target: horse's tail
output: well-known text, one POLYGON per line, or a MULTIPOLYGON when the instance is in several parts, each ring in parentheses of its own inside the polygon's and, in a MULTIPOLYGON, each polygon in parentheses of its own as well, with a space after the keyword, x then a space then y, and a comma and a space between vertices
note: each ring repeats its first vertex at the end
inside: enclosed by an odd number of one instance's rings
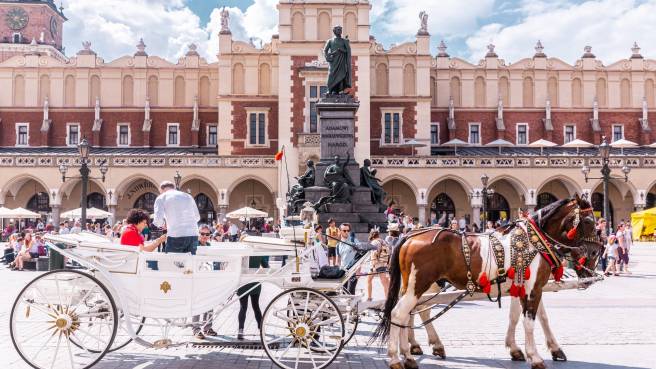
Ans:
POLYGON ((390 268, 389 273, 390 277, 390 281, 387 300, 386 300, 381 321, 373 334, 371 341, 378 339, 384 341, 389 337, 391 322, 391 314, 399 299, 399 293, 401 285, 401 279, 400 264, 399 262, 401 249, 406 240, 406 236, 399 240, 394 249, 390 263, 390 268))

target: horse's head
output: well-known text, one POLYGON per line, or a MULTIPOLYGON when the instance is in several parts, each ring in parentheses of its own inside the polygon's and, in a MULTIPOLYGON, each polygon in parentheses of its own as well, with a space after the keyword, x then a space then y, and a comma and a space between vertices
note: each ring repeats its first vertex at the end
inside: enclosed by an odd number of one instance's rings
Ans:
POLYGON ((579 278, 592 277, 603 247, 597 236, 596 229, 596 223, 591 203, 577 194, 574 198, 561 200, 542 209, 534 216, 537 223, 544 233, 554 242, 554 246, 559 255, 568 259, 574 263, 576 272, 579 278))

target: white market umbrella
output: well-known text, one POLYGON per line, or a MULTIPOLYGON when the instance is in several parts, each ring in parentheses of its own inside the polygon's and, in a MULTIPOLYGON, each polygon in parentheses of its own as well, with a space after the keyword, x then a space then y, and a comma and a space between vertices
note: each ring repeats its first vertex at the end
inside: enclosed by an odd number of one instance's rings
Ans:
POLYGON ((656 148, 656 142, 654 143, 653 143, 649 145, 648 146, 648 147, 655 148, 656 148))
POLYGON ((454 147, 455 149, 455 153, 457 156, 457 147, 460 146, 469 146, 469 143, 466 142, 456 138, 446 142, 440 146, 450 147, 454 147))
POLYGON ((20 207, 15 209, 11 210, 11 214, 13 215, 13 218, 22 219, 32 219, 41 218, 41 214, 20 207))
POLYGON ((15 217, 13 213, 12 214, 12 209, 7 208, 3 206, 4 207, 0 207, 0 218, 4 219, 7 218, 13 218, 15 217))
POLYGON ((264 218, 268 217, 268 213, 249 207, 244 207, 233 211, 226 214, 226 217, 235 219, 242 218, 242 217, 247 219, 254 218, 264 218))
MULTIPOLYGON (((92 208, 88 208, 86 214, 87 218, 98 219, 103 219, 111 217, 112 213, 93 207, 92 208)), ((61 217, 70 219, 81 218, 81 207, 73 210, 68 211, 61 214, 61 217)))
POLYGON ((491 147, 498 147, 499 151, 499 154, 501 154, 501 148, 504 147, 510 147, 514 146, 514 144, 506 140, 502 139, 497 139, 495 140, 484 145, 484 146, 491 147))
POLYGON ((406 147, 411 147, 412 151, 412 156, 414 157, 415 150, 414 152, 415 147, 423 147, 428 146, 425 144, 420 142, 413 138, 414 139, 407 140, 399 146, 406 147))
POLYGON ((611 147, 619 147, 621 150, 621 154, 623 154, 623 149, 626 147, 635 147, 639 145, 635 142, 628 140, 624 139, 620 139, 615 141, 611 143, 610 144, 611 147))
POLYGON ((575 140, 569 142, 563 145, 563 147, 570 148, 576 148, 577 150, 577 156, 579 153, 580 148, 589 148, 594 146, 593 144, 583 140, 579 139, 575 139, 575 140))
POLYGON ((540 152, 542 156, 543 154, 543 149, 546 147, 552 147, 557 146, 557 144, 553 142, 544 139, 540 139, 538 140, 533 142, 528 145, 530 147, 538 147, 542 150, 540 152))

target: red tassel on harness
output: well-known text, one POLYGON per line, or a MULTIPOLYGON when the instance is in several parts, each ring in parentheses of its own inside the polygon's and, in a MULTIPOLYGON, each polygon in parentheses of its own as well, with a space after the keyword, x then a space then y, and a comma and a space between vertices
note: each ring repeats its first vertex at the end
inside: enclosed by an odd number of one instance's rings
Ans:
POLYGON ((585 264, 587 260, 587 258, 586 257, 582 257, 578 260, 578 264, 575 266, 576 270, 581 270, 582 268, 585 264))
POLYGON ((519 297, 519 290, 518 286, 513 283, 515 282, 513 282, 510 288, 509 292, 510 296, 515 297, 519 297))
POLYGON ((489 283, 482 288, 483 293, 488 294, 490 294, 491 290, 491 284, 489 283))
POLYGON ((577 229, 575 226, 574 228, 570 229, 567 233, 567 237, 569 240, 573 240, 575 238, 577 229))
POLYGON ((527 267, 525 270, 524 276, 524 280, 526 280, 530 279, 531 274, 530 270, 531 269, 527 267))
POLYGON ((515 276, 515 271, 514 267, 510 267, 507 271, 507 277, 512 280, 515 276))
POLYGON ((556 282, 560 282, 562 278, 564 271, 564 269, 562 265, 561 266, 554 270, 553 273, 554 278, 556 282))
POLYGON ((489 280, 485 272, 482 272, 480 276, 478 282, 478 284, 482 287, 486 286, 486 285, 490 284, 489 280))
POLYGON ((524 286, 522 285, 519 289, 519 290, 518 294, 520 298, 524 298, 526 295, 526 291, 524 286))

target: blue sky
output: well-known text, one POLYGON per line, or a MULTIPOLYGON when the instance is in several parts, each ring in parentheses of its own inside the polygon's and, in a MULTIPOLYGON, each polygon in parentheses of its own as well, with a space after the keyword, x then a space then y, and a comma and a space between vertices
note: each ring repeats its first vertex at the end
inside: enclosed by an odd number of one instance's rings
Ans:
MULTIPOLYGON (((449 55, 475 63, 484 57, 488 44, 494 43, 498 56, 510 63, 534 55, 534 46, 538 39, 544 44, 546 54, 572 64, 582 55, 584 46, 591 45, 596 56, 606 64, 630 57, 634 41, 644 47, 641 54, 651 59, 656 54, 656 31, 656 0, 369 0, 372 5, 371 15, 372 35, 387 48, 392 44, 413 40, 419 25, 418 13, 423 9, 429 13, 428 29, 431 35, 431 52, 436 55, 438 42, 443 39, 447 43, 449 55)), ((268 42, 272 34, 277 33, 277 0, 64 0, 65 12, 69 20, 65 25, 64 37, 67 54, 71 55, 80 49, 82 41, 91 40, 93 49, 106 60, 112 60, 121 56, 133 54, 139 38, 143 37, 149 54, 161 56, 173 62, 185 53, 190 43, 195 43, 200 53, 210 62, 215 60, 218 48, 217 35, 220 23, 219 8, 225 6, 230 11, 230 25, 234 38, 243 40, 256 39, 268 42)))

